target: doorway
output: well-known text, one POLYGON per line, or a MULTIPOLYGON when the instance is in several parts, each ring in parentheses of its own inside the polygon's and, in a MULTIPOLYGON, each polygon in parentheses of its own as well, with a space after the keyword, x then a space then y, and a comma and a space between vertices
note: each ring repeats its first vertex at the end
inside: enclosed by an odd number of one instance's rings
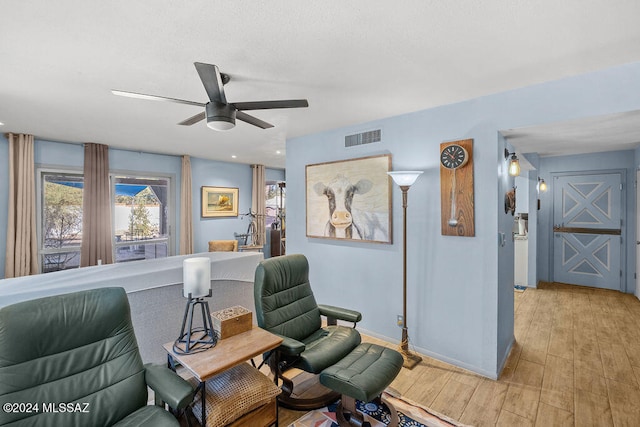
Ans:
POLYGON ((622 258, 624 251, 621 238, 624 221, 624 199, 622 193, 623 171, 601 172, 603 171, 574 174, 558 174, 553 177, 553 265, 554 281, 565 283, 617 290, 622 290, 622 258))

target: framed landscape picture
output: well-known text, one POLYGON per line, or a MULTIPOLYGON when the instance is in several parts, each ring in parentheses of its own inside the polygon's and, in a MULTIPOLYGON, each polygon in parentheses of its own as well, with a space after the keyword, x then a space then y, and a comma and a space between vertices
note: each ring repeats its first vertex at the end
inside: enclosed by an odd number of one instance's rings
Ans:
POLYGON ((239 192, 238 188, 201 186, 202 194, 201 200, 202 208, 202 218, 238 216, 238 196, 239 192))
POLYGON ((391 168, 391 154, 309 165, 306 166, 306 237, 348 240, 354 240, 381 243, 392 243, 391 198, 391 181, 387 173, 391 168))

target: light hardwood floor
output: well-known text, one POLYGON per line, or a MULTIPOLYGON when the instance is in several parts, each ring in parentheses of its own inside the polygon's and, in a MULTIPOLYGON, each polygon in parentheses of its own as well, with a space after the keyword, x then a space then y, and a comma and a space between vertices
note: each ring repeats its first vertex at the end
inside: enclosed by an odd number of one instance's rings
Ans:
MULTIPOLYGON (((515 292, 514 301, 516 341, 503 371, 497 382, 430 358, 425 358, 422 363, 412 370, 403 369, 392 385, 405 397, 466 424, 477 426, 640 426, 640 302, 635 296, 616 292, 559 284, 543 284, 537 289, 531 288, 522 293, 515 292)), ((305 413, 280 409, 280 425, 285 426, 305 413)), ((387 344, 365 336, 365 340, 387 344)))

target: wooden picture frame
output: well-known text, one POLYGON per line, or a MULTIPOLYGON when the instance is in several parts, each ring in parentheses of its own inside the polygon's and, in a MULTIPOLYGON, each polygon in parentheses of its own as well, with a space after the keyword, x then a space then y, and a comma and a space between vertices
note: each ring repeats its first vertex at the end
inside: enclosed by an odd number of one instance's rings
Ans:
POLYGON ((238 201, 239 192, 238 188, 221 187, 201 186, 201 216, 204 218, 227 217, 238 217, 238 201))
POLYGON ((391 244, 392 240, 392 207, 391 203, 392 185, 391 180, 387 173, 391 170, 391 154, 387 154, 311 165, 306 165, 306 237, 391 244))

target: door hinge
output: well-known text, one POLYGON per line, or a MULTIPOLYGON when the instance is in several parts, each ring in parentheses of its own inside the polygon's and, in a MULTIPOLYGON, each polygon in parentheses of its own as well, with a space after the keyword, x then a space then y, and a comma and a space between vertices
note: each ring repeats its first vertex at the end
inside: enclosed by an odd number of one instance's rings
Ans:
POLYGON ((623 190, 623 185, 621 182, 620 186, 620 190, 623 190))
POLYGON ((622 277, 622 270, 620 270, 620 277, 622 277))

